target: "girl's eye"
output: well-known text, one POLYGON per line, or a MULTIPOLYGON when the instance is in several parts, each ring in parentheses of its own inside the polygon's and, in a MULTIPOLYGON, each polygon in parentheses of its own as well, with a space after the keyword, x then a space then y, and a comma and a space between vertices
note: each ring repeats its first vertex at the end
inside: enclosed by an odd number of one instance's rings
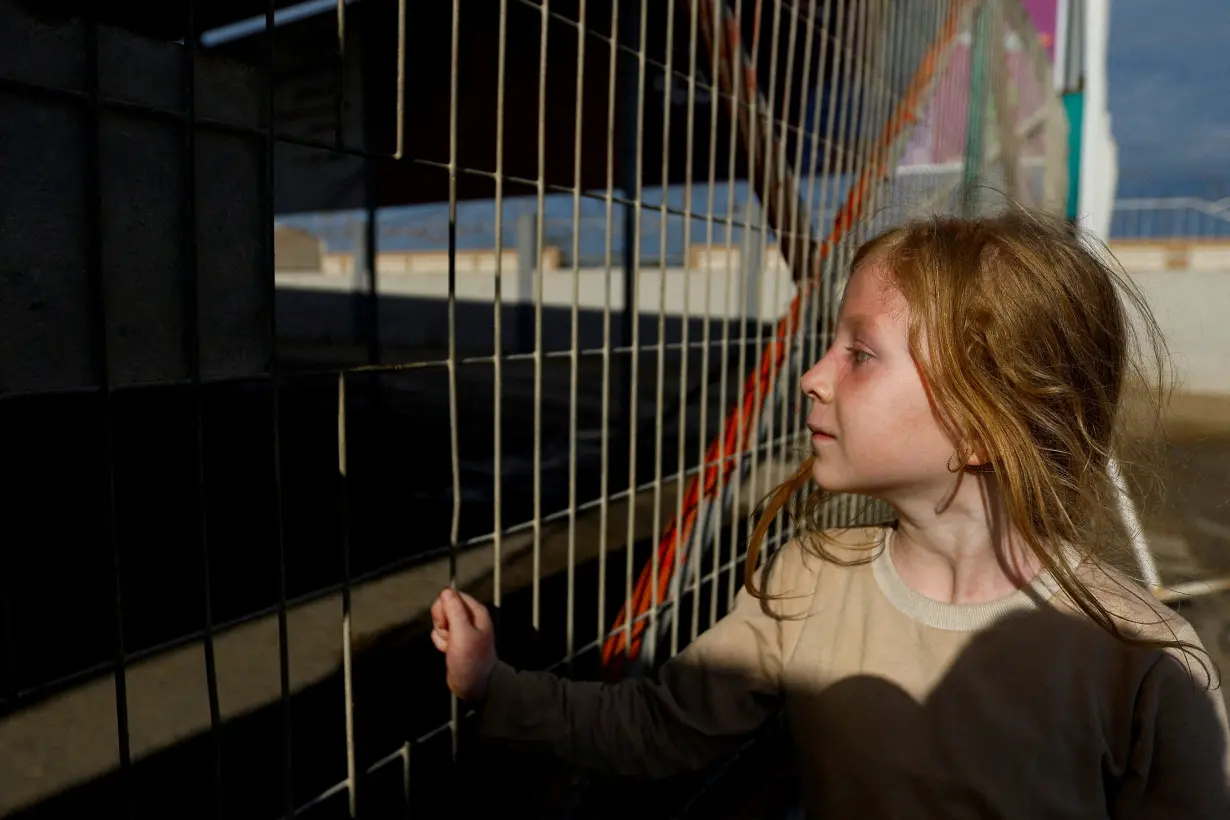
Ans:
POLYGON ((856 365, 861 365, 873 358, 871 354, 865 351, 851 347, 849 350, 856 365))

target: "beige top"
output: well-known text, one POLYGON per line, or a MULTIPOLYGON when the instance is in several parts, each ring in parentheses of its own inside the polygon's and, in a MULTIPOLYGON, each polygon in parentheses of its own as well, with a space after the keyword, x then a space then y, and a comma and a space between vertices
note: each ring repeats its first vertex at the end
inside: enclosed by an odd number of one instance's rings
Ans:
MULTIPOLYGON (((1075 613, 1048 574, 999 601, 972 605, 947 604, 921 597, 894 570, 888 529, 873 528, 832 534, 842 556, 875 556, 867 563, 849 566, 822 560, 792 542, 773 562, 765 588, 777 598, 766 615, 759 602, 742 590, 729 614, 662 667, 658 681, 635 680, 614 684, 579 682, 497 666, 479 729, 487 737, 540 745, 579 766, 616 774, 665 775, 703 767, 785 706, 801 768, 803 801, 809 817, 1186 818, 1230 818, 1230 757, 1225 706, 1218 690, 1209 691, 1204 671, 1184 653, 1129 647, 1075 613)), ((1200 644, 1192 628, 1137 585, 1107 571, 1082 564, 1077 570, 1123 627, 1200 644)))

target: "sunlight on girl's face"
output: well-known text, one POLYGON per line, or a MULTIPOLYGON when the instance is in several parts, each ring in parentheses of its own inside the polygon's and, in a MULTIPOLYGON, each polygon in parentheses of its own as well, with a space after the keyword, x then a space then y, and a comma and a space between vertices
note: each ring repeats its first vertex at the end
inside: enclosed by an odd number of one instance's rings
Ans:
POLYGON ((908 346, 909 308, 880 263, 868 261, 853 274, 846 288, 832 347, 802 378, 801 387, 811 401, 808 423, 815 460, 813 475, 818 484, 831 491, 864 493, 893 503, 907 496, 929 494, 952 486, 949 465, 956 449, 940 426, 908 346))

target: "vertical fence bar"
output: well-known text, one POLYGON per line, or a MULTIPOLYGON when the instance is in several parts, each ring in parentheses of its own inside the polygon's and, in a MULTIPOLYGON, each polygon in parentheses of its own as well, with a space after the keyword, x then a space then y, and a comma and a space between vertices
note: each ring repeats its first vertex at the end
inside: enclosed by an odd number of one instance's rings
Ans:
MULTIPOLYGON (((456 339, 457 335, 457 272, 456 268, 457 236, 457 215, 459 60, 460 0, 452 0, 450 60, 448 238, 448 283, 447 306, 448 336, 448 374, 452 511, 450 524, 448 582, 452 589, 457 590, 457 572, 462 496, 459 449, 459 415, 457 374, 458 360, 456 339)), ((459 752, 460 706, 457 696, 450 692, 450 746, 454 773, 459 752)), ((409 746, 405 751, 406 807, 409 812, 409 746)), ((453 787, 454 799, 458 791, 455 781, 453 787)))
POLYGON ((213 788, 211 798, 215 817, 222 818, 226 815, 222 762, 223 758, 221 724, 213 626, 211 561, 208 534, 202 370, 200 338, 200 290, 197 246, 196 103, 196 63, 197 37, 194 0, 185 3, 185 32, 181 51, 182 89, 185 113, 182 172, 184 176, 185 212, 182 216, 181 237, 184 268, 184 333, 191 386, 194 430, 195 526, 201 564, 204 632, 203 645, 210 724, 213 788))
MULTIPOLYGON (((857 106, 851 116, 851 137, 852 145, 847 154, 850 161, 847 170, 848 193, 855 186, 862 184, 858 170, 864 166, 868 126, 868 113, 870 109, 867 88, 868 54, 870 37, 869 6, 872 0, 859 0, 855 36, 852 105, 857 106)), ((866 219, 865 214, 853 215, 848 234, 840 247, 841 264, 839 270, 845 272, 848 281, 849 266, 855 250, 865 230, 866 219)), ((841 518, 843 522, 852 519, 854 495, 844 493, 841 504, 841 518)))
MULTIPOLYGON (((839 161, 838 183, 844 196, 848 197, 853 189, 858 165, 858 144, 863 106, 862 78, 864 55, 862 44, 866 29, 865 20, 866 0, 857 0, 848 11, 848 34, 843 40, 848 68, 844 84, 848 94, 843 111, 844 123, 840 140, 843 147, 839 161)), ((840 299, 840 293, 848 279, 849 252, 859 226, 857 215, 852 215, 845 235, 839 239, 835 251, 833 304, 840 299), (842 284, 836 283, 839 276, 842 284)), ((849 494, 842 494, 838 500, 836 522, 843 522, 848 514, 849 494)), ((835 310, 829 335, 831 343, 837 317, 835 310)))
POLYGON ((580 257, 583 126, 586 26, 586 0, 580 0, 577 24, 577 73, 575 103, 572 228, 572 283, 570 329, 569 384, 569 494, 568 509, 565 659, 569 673, 573 671, 575 643, 576 556, 578 425, 580 257))
POLYGON ((335 102, 335 120, 334 137, 335 149, 340 152, 344 149, 345 130, 344 125, 345 108, 346 58, 345 40, 346 36, 346 0, 336 0, 336 23, 335 76, 337 91, 335 102))
MULTIPOLYGON (((821 95, 828 49, 827 23, 829 12, 829 0, 825 0, 822 12, 822 22, 818 31, 820 43, 817 52, 815 85, 809 85, 810 77, 805 74, 802 92, 804 103, 800 119, 804 134, 800 134, 795 163, 795 177, 802 189, 802 180, 806 178, 806 193, 802 195, 802 222, 795 220, 795 231, 807 231, 809 236, 818 230, 817 219, 823 220, 822 210, 818 213, 815 199, 816 163, 819 147, 817 137, 820 131, 821 95), (810 145, 807 171, 805 176, 802 165, 802 146, 810 145), (805 121, 808 108, 806 102, 810 93, 812 102, 810 125, 805 121)), ((793 385, 800 385, 803 372, 814 362, 818 281, 818 245, 810 240, 805 244, 803 265, 804 277, 799 281, 801 306, 795 344, 797 350, 793 370, 793 385)), ((794 392, 793 417, 791 435, 793 441, 801 441, 806 401, 800 389, 794 392)), ((817 34, 816 0, 810 0, 808 26, 809 38, 817 34)))
MULTIPOLYGON (((741 437, 737 437, 734 455, 735 461, 732 473, 731 530, 731 566, 727 581, 726 604, 735 598, 739 540, 741 519, 739 509, 742 481, 744 449, 741 437)), ((744 384, 747 368, 747 339, 749 324, 747 297, 748 291, 748 279, 751 275, 749 260, 753 230, 750 206, 744 219, 740 257, 743 279, 741 291, 744 295, 741 305, 738 359, 738 384, 744 384)), ((758 126, 759 72, 752 72, 756 82, 754 86, 747 88, 750 126, 747 137, 747 173, 748 179, 747 200, 750 205, 756 195, 755 175, 758 126)), ((756 67, 760 41, 761 0, 755 0, 754 25, 749 60, 756 67)), ((735 50, 732 45, 729 57, 734 85, 739 85, 739 72, 742 46, 735 50)), ((736 427, 741 431, 746 428, 745 405, 741 398, 736 404, 736 427)), ((732 137, 731 151, 736 151, 738 146, 737 131, 738 113, 734 112, 736 135, 732 137)), ((737 42, 742 43, 742 15, 736 10, 736 21, 739 33, 737 42)), ((757 274, 757 283, 764 272, 764 261, 762 257, 757 274)), ((755 322, 759 323, 758 307, 755 322)))
POLYGON ((88 95, 87 120, 88 129, 86 159, 86 234, 89 286, 92 314, 92 341, 94 377, 98 384, 100 401, 100 433, 103 461, 100 480, 104 504, 103 517, 104 539, 112 557, 112 613, 115 643, 113 658, 113 678, 115 691, 120 787, 125 817, 135 817, 136 797, 133 791, 126 674, 127 658, 124 635, 122 558, 116 528, 114 413, 110 375, 102 225, 101 106, 98 2, 92 2, 87 5, 86 34, 86 77, 88 95))
MULTIPOLYGON (((765 491, 760 474, 762 427, 764 421, 773 419, 771 409, 766 410, 766 402, 771 408, 771 386, 764 383, 765 374, 761 366, 764 350, 764 307, 762 298, 766 290, 765 277, 770 268, 769 219, 771 191, 780 168, 775 162, 778 147, 774 138, 775 113, 778 72, 778 53, 780 38, 781 8, 779 4, 774 11, 771 32, 769 85, 763 114, 764 138, 762 165, 762 187, 759 231, 761 272, 757 282, 757 314, 755 318, 754 373, 754 399, 747 449, 750 462, 749 507, 754 507, 765 491)), ((753 516, 744 517, 746 540, 749 540, 754 527, 753 516)), ((761 119, 754 118, 752 131, 759 132, 761 119)), ((780 231, 775 232, 780 251, 782 238, 780 231)), ((775 256, 772 276, 779 276, 775 256)), ((732 588, 728 599, 733 602, 735 592, 732 588)), ((766 477, 771 466, 766 462, 766 477)), ((757 15, 759 19, 760 8, 758 4, 757 15)))
MULTIPOLYGON (((807 200, 801 200, 803 174, 802 161, 803 147, 807 130, 807 101, 812 64, 812 50, 814 45, 816 0, 809 0, 805 34, 803 71, 799 88, 800 101, 792 177, 795 181, 789 217, 791 241, 795 243, 797 237, 802 237, 803 261, 800 267, 804 274, 796 282, 799 300, 804 300, 812 281, 810 262, 814 245, 810 192, 807 200)), ((788 389, 799 384, 801 376, 803 334, 808 314, 805 302, 800 308, 799 320, 795 329, 784 341, 786 349, 779 377, 785 381, 781 411, 781 429, 782 439, 779 450, 779 463, 787 465, 792 456, 790 444, 798 442, 800 435, 801 413, 801 391, 788 389)), ((779 522, 778 537, 781 543, 783 530, 779 522)))
POLYGON ((531 263, 534 271, 534 341, 533 364, 534 368, 533 447, 532 461, 533 471, 532 561, 533 565, 532 596, 532 626, 536 632, 540 629, 542 508, 541 463, 542 439, 542 389, 543 369, 542 318, 544 277, 543 251, 545 222, 546 128, 546 94, 548 43, 550 13, 549 0, 540 0, 540 21, 537 158, 536 202, 537 212, 535 241, 531 263))
MULTIPOLYGON (((847 250, 847 271, 858 248, 869 234, 875 215, 879 187, 876 180, 867 175, 873 167, 877 117, 880 98, 876 72, 884 67, 881 58, 881 38, 883 21, 877 12, 885 0, 865 0, 860 10, 861 46, 859 81, 859 122, 853 161, 856 172, 852 177, 853 188, 861 194, 866 204, 860 217, 852 227, 847 250)), ((856 497, 851 495, 848 515, 853 516, 856 497)))
MULTIPOLYGON (((655 434, 652 526, 651 530, 655 535, 661 530, 664 433, 663 412, 665 377, 667 273, 667 262, 669 218, 669 171, 672 88, 674 84, 673 67, 673 39, 675 0, 667 0, 666 48, 664 77, 659 256, 659 294, 655 412, 655 434)), ((660 599, 659 580, 661 570, 659 550, 653 549, 651 553, 651 582, 649 612, 648 664, 652 667, 656 659, 660 599)))
MULTIPOLYGON (((690 335, 689 331, 692 267, 690 261, 693 214, 693 146, 695 134, 695 105, 698 21, 697 16, 697 0, 690 0, 686 119, 686 150, 683 213, 683 305, 681 321, 681 356, 679 386, 679 401, 674 532, 675 543, 671 598, 673 602, 670 643, 670 656, 679 652, 679 634, 682 611, 681 607, 685 576, 685 560, 689 557, 683 537, 683 508, 686 462, 688 387, 689 361, 691 353, 689 346, 690 335)), ((699 605, 699 596, 694 596, 691 607, 694 617, 699 605)), ((689 536, 686 543, 693 546, 700 540, 689 536)), ((702 385, 707 378, 707 372, 702 368, 701 375, 702 385)), ((706 436, 702 422, 700 436, 702 442, 706 436)), ((703 504, 704 493, 702 485, 699 502, 703 504)), ((704 468, 702 464, 699 474, 703 482, 704 468)), ((707 324, 708 305, 706 301, 705 320, 707 324)), ((691 553, 699 552, 693 547, 691 553)), ((704 419, 703 408, 700 417, 704 419)))
MULTIPOLYGON (((778 257, 787 265, 786 243, 793 240, 787 222, 782 216, 784 185, 784 139, 788 136, 789 84, 792 67, 793 36, 797 35, 797 27, 785 35, 787 51, 780 116, 777 110, 778 50, 782 39, 781 22, 783 11, 781 3, 777 0, 774 15, 769 101, 766 113, 765 174, 762 215, 762 258, 767 258, 775 251, 771 291, 767 280, 761 280, 761 294, 773 293, 768 302, 770 306, 768 315, 775 327, 779 319, 781 269, 776 265, 778 257)), ((772 489, 774 478, 773 448, 776 396, 780 388, 777 369, 770 360, 767 372, 762 366, 776 344, 776 334, 765 338, 763 318, 758 328, 757 372, 760 376, 757 415, 749 447, 753 452, 754 469, 763 462, 763 471, 759 477, 756 491, 750 499, 753 509, 772 489)), ((792 27, 797 17, 791 6, 792 27)), ((752 525, 754 515, 748 515, 747 524, 752 525)))
POLYGON ((507 52, 507 28, 508 0, 500 0, 499 40, 498 46, 495 179, 495 249, 493 359, 493 546, 493 602, 498 623, 502 601, 502 542, 503 534, 502 497, 502 379, 503 371, 502 338, 503 216, 505 75, 507 52))
MULTIPOLYGON (((346 376, 344 372, 338 373, 337 435, 340 506, 341 510, 342 627, 343 677, 345 717, 348 812, 351 818, 357 817, 357 780, 354 739, 353 690, 351 646, 350 532, 351 528, 347 460, 346 376)), ((372 206, 372 180, 369 160, 365 154, 363 160, 366 208, 363 240, 368 271, 368 314, 365 330, 368 341, 370 358, 373 313, 375 256, 374 226, 375 216, 372 206)), ((346 27, 345 0, 337 0, 337 89, 335 135, 336 147, 340 152, 344 147, 345 131, 344 127, 346 84, 346 27)), ((365 127, 365 138, 371 129, 365 127)))
MULTIPOLYGON (((788 146, 791 129, 791 111, 795 54, 800 10, 793 4, 790 8, 790 22, 787 38, 787 51, 782 113, 779 120, 780 142, 774 149, 774 175, 777 180, 776 212, 778 221, 775 230, 778 248, 785 263, 785 247, 796 244, 797 216, 799 205, 796 186, 798 178, 797 172, 790 177, 796 183, 789 186, 782 183, 787 165, 788 146), (790 190, 789 212, 794 218, 787 218, 785 197, 787 186, 790 190)), ((784 391, 790 359, 791 333, 779 341, 776 334, 769 343, 785 347, 780 366, 769 369, 772 400, 766 402, 765 410, 767 414, 766 463, 776 468, 778 474, 769 474, 770 482, 761 490, 762 497, 776 485, 778 475, 786 464, 786 408, 788 404, 784 391), (775 412, 779 396, 781 407, 781 429, 782 439, 779 456, 775 465, 773 456, 776 437, 775 412)), ((778 319, 781 302, 781 273, 774 277, 773 295, 774 319, 778 319)), ((779 549, 782 544, 782 514, 780 510, 776 516, 777 542, 779 549)), ((800 106, 800 124, 806 109, 800 106)), ((775 15, 780 18, 782 11, 780 4, 775 15)), ((795 286, 802 287, 802 281, 795 286)))
MULTIPOLYGON (((752 357, 750 363, 754 397, 751 407, 743 411, 751 416, 742 420, 740 429, 749 430, 746 440, 739 436, 736 446, 746 461, 746 485, 748 509, 754 508, 759 490, 759 423, 762 417, 763 387, 760 365, 763 342, 764 283, 769 271, 768 234, 767 216, 770 170, 773 99, 777 54, 776 29, 779 15, 775 13, 770 48, 770 87, 767 98, 761 90, 761 73, 759 69, 763 0, 755 0, 753 47, 750 56, 756 88, 748 90, 753 99, 749 130, 749 147, 748 158, 748 178, 753 181, 759 173, 761 177, 760 186, 752 184, 748 195, 757 197, 756 225, 749 217, 746 229, 758 246, 755 256, 758 264, 753 301, 754 314, 749 318, 752 329, 752 357)), ((737 573, 732 570, 727 595, 727 607, 733 604, 738 585, 737 573)), ((743 528, 745 547, 752 531, 751 516, 744 515, 739 518, 743 528)), ((746 331, 742 340, 741 356, 745 362, 749 339, 746 331)), ((736 494, 735 510, 739 509, 739 498, 736 494)))
MULTIPOLYGON (((639 317, 641 234, 643 179, 642 161, 643 157, 644 94, 645 81, 648 3, 642 0, 637 45, 637 94, 635 144, 633 218, 635 231, 631 240, 632 278, 630 294, 625 287, 625 312, 632 316, 628 406, 628 477, 629 491, 627 517, 626 579, 625 654, 630 650, 633 609, 633 589, 637 481, 637 446, 639 421, 638 396, 640 326, 639 317)), ((625 251, 630 240, 625 235, 625 251)))
POLYGON ((616 110, 620 22, 619 18, 620 0, 612 0, 608 78, 605 213, 604 278, 600 463, 599 541, 598 548, 599 567, 597 587, 597 635, 602 636, 606 629, 606 601, 608 526, 610 507, 610 405, 611 353, 612 348, 611 323, 613 269, 613 248, 612 237, 614 224, 615 154, 616 110))
MULTIPOLYGON (((831 199, 835 204, 842 194, 843 177, 848 173, 846 160, 849 155, 849 138, 854 128, 850 126, 855 85, 852 79, 854 68, 852 48, 848 43, 856 34, 853 9, 839 3, 837 9, 837 31, 835 47, 841 54, 835 54, 835 63, 840 59, 841 67, 834 85, 845 91, 838 103, 836 93, 833 98, 839 108, 835 138, 838 147, 834 147, 832 165, 829 170, 831 199)), ((838 236, 836 246, 830 246, 828 256, 830 260, 828 281, 825 288, 826 320, 824 343, 826 348, 831 343, 835 318, 833 306, 837 295, 835 281, 842 264, 840 249, 844 247, 845 241, 838 236)), ((835 525, 834 505, 830 505, 826 510, 823 525, 826 529, 835 525)))
MULTIPOLYGON (((833 37, 828 28, 831 10, 831 0, 824 0, 816 78, 814 107, 810 132, 810 151, 806 200, 808 211, 808 230, 816 230, 827 221, 825 194, 827 187, 825 177, 828 171, 827 157, 820 163, 821 150, 826 152, 831 138, 834 103, 832 93, 821 93, 826 88, 829 57, 837 52, 829 47, 833 37), (829 115, 825 120, 823 142, 821 138, 821 115, 827 105, 829 115), (818 161, 821 178, 818 189, 816 183, 818 161)), ((803 371, 817 361, 822 354, 820 332, 820 316, 825 260, 822 255, 822 247, 817 243, 808 243, 804 267, 807 272, 807 296, 802 307, 800 330, 806 334, 806 347, 801 352, 798 379, 801 383, 803 371)), ((806 402, 800 393, 799 399, 802 404, 806 402)))
MULTIPOLYGON (((618 63, 619 77, 617 81, 619 128, 619 184, 624 202, 621 209, 623 238, 621 247, 623 308, 620 318, 620 348, 629 348, 634 331, 637 307, 630 300, 635 288, 636 262, 634 255, 634 238, 639 235, 640 226, 634 205, 628 201, 638 189, 636 176, 639 166, 638 137, 640 132, 632 126, 639 106, 636 91, 639 73, 635 55, 622 53, 618 63)), ((628 353, 629 357, 620 372, 620 395, 617 403, 626 434, 632 406, 632 391, 631 371, 633 353, 628 353)), ((630 12, 621 21, 622 29, 612 31, 613 41, 633 40, 638 34, 637 18, 630 12)))
POLYGON ((404 151, 405 115, 405 72, 406 50, 406 0, 398 0, 398 30, 396 96, 396 116, 395 151, 392 159, 402 160, 404 151))
POLYGON ((265 114, 263 183, 261 187, 262 211, 264 218, 264 259, 268 290, 266 295, 269 312, 269 330, 272 353, 270 360, 272 477, 274 495, 272 509, 278 566, 278 597, 277 612, 278 634, 280 719, 282 730, 282 802, 284 817, 292 818, 295 808, 293 754, 293 731, 289 655, 287 557, 284 533, 284 525, 280 409, 280 376, 277 357, 277 329, 274 225, 275 143, 276 101, 274 35, 275 0, 267 0, 265 11, 265 114))
POLYGON ((342 631, 343 684, 344 690, 348 811, 351 818, 357 817, 357 783, 354 730, 351 604, 351 532, 348 471, 346 378, 345 371, 339 371, 337 383, 337 433, 339 498, 341 511, 342 631))
MULTIPOLYGON (((712 342, 713 254, 715 201, 717 185, 717 139, 721 90, 717 79, 720 50, 715 41, 711 48, 708 92, 710 109, 705 227, 705 304, 702 340, 697 460, 702 481, 707 477, 710 463, 708 455, 708 403, 709 371, 712 342)), ((692 587, 693 603, 689 639, 694 642, 700 633, 700 618, 703 582, 703 556, 708 527, 700 526, 691 538, 692 587)), ((702 23, 699 2, 692 0, 691 10, 692 28, 692 73, 695 74, 695 53, 697 35, 702 23)), ((708 487, 702 483, 697 512, 697 522, 708 522, 708 487)), ((728 315, 728 292, 723 305, 723 314, 728 315)), ((725 383, 725 361, 722 361, 721 384, 725 383)), ((695 86, 694 78, 689 92, 694 96, 695 86)), ((729 247, 725 253, 729 272, 729 247)), ((714 3, 715 18, 719 7, 714 3)), ((717 30, 716 18, 712 29, 717 30)))
MULTIPOLYGON (((838 173, 829 154, 836 133, 840 136, 840 129, 835 128, 844 108, 839 102, 837 93, 845 67, 843 40, 845 16, 843 3, 837 1, 834 24, 835 33, 829 35, 831 60, 831 77, 827 77, 828 90, 823 101, 817 103, 817 109, 823 104, 826 108, 823 147, 822 174, 817 209, 821 225, 830 222, 830 203, 837 200, 838 173)), ((835 268, 835 260, 830 248, 826 245, 817 248, 820 257, 817 261, 817 278, 813 294, 813 319, 816 323, 809 359, 816 362, 826 351, 830 342, 831 316, 833 309, 831 282, 835 268)), ((831 526, 827 507, 821 521, 823 528, 831 526)), ((826 13, 829 7, 826 0, 826 13)))
MULTIPOLYGON (((741 83, 735 80, 731 83, 733 94, 730 106, 730 116, 728 164, 728 203, 726 223, 726 262, 727 314, 723 325, 722 366, 719 389, 719 407, 729 407, 728 379, 732 319, 729 306, 737 304, 739 313, 739 347, 736 385, 742 383, 745 366, 743 340, 746 334, 746 309, 743 297, 734 298, 731 288, 734 272, 734 231, 737 195, 736 177, 741 83)), ((715 453, 723 466, 718 471, 717 493, 720 499, 728 490, 724 482, 727 471, 725 465, 728 458, 733 458, 734 464, 730 473, 732 504, 729 534, 731 545, 731 574, 733 578, 738 548, 738 487, 741 464, 740 452, 727 454, 720 443, 715 453)), ((712 47, 717 53, 713 64, 720 70, 723 46, 726 42, 725 59, 729 61, 732 75, 742 50, 742 32, 741 27, 743 0, 734 0, 734 19, 738 25, 734 42, 723 36, 725 2, 714 2, 714 34, 712 47)), ((718 594, 722 568, 720 522, 715 528, 713 589, 710 598, 710 625, 718 620, 718 594)), ((745 221, 740 238, 739 270, 740 293, 746 294, 748 270, 748 229, 745 221)), ((734 409, 737 425, 743 425, 741 400, 734 409)), ((748 173, 747 199, 750 203, 753 189, 748 173)), ((754 117, 754 105, 750 99, 742 103, 750 108, 754 117)))

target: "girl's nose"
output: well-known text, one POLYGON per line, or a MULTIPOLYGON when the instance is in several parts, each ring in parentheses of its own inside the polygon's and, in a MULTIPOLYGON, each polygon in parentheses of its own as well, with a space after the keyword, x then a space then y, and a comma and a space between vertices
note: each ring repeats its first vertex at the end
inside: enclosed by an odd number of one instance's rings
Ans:
POLYGON ((801 388, 803 393, 810 398, 825 404, 831 403, 833 396, 832 382, 826 367, 827 356, 818 362, 804 374, 801 380, 801 388))

